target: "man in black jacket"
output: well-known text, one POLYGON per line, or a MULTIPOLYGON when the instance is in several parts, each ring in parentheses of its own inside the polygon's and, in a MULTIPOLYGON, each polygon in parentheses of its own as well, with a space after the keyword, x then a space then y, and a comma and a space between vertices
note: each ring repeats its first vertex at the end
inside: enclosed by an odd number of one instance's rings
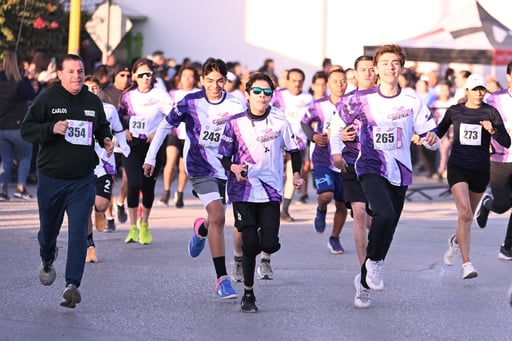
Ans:
POLYGON ((95 196, 95 180, 94 169, 99 160, 94 149, 94 137, 111 154, 113 150, 112 137, 101 100, 83 86, 85 76, 83 62, 78 55, 69 54, 64 56, 59 64, 57 73, 59 80, 50 88, 36 98, 29 110, 21 126, 21 135, 26 141, 39 144, 38 161, 38 204, 41 223, 38 238, 42 263, 39 276, 42 285, 52 285, 57 275, 53 264, 58 252, 56 242, 66 211, 68 219, 68 246, 65 276, 66 284, 61 305, 73 309, 82 299, 78 290, 83 274, 86 254, 87 224, 95 196))

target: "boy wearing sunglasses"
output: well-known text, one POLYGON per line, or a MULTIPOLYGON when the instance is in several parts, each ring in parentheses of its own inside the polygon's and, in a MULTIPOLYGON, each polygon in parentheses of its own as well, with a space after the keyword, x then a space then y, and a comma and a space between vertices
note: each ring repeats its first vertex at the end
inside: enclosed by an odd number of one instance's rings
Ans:
POLYGON ((235 226, 242 236, 242 266, 244 282, 244 292, 240 308, 241 312, 258 312, 253 291, 256 257, 262 251, 269 255, 279 250, 280 205, 283 195, 283 175, 282 150, 286 151, 291 156, 293 172, 293 184, 297 190, 305 184, 300 175, 301 163, 299 147, 291 127, 279 109, 270 106, 274 85, 269 76, 259 72, 251 75, 246 86, 249 109, 232 117, 227 121, 219 148, 219 154, 222 158, 222 164, 228 172, 227 191, 230 202, 232 201, 235 226))
POLYGON ((225 124, 230 117, 245 110, 247 105, 223 90, 226 82, 227 66, 222 59, 208 58, 202 66, 201 82, 203 86, 202 90, 185 96, 170 112, 158 128, 145 159, 143 167, 146 176, 152 176, 157 152, 172 127, 177 127, 181 122, 185 122, 186 136, 184 150, 184 158, 186 171, 195 193, 201 201, 207 212, 207 218, 198 217, 194 222, 193 227, 194 232, 188 246, 189 254, 193 257, 198 257, 204 248, 207 237, 217 277, 214 291, 222 298, 236 298, 237 294, 227 275, 225 256, 224 225, 225 221, 225 186, 227 178, 226 172, 217 156, 218 150, 225 124))

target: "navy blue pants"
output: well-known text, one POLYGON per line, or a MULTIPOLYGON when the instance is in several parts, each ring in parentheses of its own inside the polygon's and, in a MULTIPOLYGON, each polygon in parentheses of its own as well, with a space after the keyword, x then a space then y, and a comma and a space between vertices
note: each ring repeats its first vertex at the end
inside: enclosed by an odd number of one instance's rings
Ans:
POLYGON ((95 176, 92 172, 88 176, 81 178, 68 180, 49 177, 39 173, 37 194, 40 220, 40 229, 38 233, 38 239, 40 247, 40 255, 43 261, 52 259, 56 249, 57 238, 66 212, 68 219, 68 248, 65 273, 66 285, 73 284, 80 286, 85 264, 88 220, 95 200, 95 176))

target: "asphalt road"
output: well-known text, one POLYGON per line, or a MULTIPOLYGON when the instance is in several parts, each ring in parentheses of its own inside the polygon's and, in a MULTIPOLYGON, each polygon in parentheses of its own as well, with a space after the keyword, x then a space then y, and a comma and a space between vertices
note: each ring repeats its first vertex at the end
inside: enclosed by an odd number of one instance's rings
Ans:
MULTIPOLYGON (((456 213, 451 197, 439 197, 440 189, 429 191, 433 202, 415 193, 407 203, 385 265, 385 290, 371 293, 372 305, 367 309, 355 309, 353 279, 359 268, 352 235, 353 220, 348 219, 342 233, 342 243, 346 250, 344 255, 331 255, 326 246, 329 235, 329 224, 325 234, 317 234, 313 228, 316 197, 311 189, 309 204, 292 204, 290 212, 298 221, 291 223, 283 223, 281 227, 281 250, 272 257, 274 281, 255 280, 255 293, 260 311, 255 314, 239 313, 239 300, 222 300, 213 293, 215 275, 208 247, 198 258, 191 258, 187 252, 187 244, 192 233, 192 221, 204 212, 199 200, 192 197, 188 188, 183 209, 155 205, 149 223, 154 237, 152 245, 123 244, 129 225, 117 223, 118 230, 114 233, 95 233, 99 263, 87 264, 81 288, 82 302, 74 309, 61 308, 59 304, 64 286, 63 276, 67 246, 67 224, 65 220, 58 242, 60 254, 56 262, 57 280, 51 287, 43 287, 38 280, 39 259, 37 242, 38 218, 36 201, 20 201, 0 202, 0 340, 445 340, 510 340, 512 336, 512 308, 507 301, 507 292, 512 280, 512 263, 496 259, 504 236, 508 215, 490 214, 488 228, 472 227, 471 259, 479 274, 476 279, 461 280, 461 259, 451 268, 441 262, 448 237, 455 231, 456 213)), ((232 268, 232 209, 228 207, 225 233, 228 269, 232 268)), ((235 287, 241 294, 244 285, 236 283, 235 287)), ((161 192, 161 184, 157 183, 157 199, 161 192)), ((332 222, 332 204, 327 217, 332 222)), ((29 190, 35 193, 33 185, 29 190)))

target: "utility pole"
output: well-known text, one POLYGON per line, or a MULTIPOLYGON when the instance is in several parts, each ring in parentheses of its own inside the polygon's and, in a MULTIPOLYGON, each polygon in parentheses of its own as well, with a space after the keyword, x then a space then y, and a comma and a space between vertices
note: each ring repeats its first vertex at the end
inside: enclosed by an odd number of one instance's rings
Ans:
POLYGON ((68 49, 68 53, 79 54, 80 42, 80 27, 81 5, 81 0, 70 0, 69 23, 69 28, 68 49))

